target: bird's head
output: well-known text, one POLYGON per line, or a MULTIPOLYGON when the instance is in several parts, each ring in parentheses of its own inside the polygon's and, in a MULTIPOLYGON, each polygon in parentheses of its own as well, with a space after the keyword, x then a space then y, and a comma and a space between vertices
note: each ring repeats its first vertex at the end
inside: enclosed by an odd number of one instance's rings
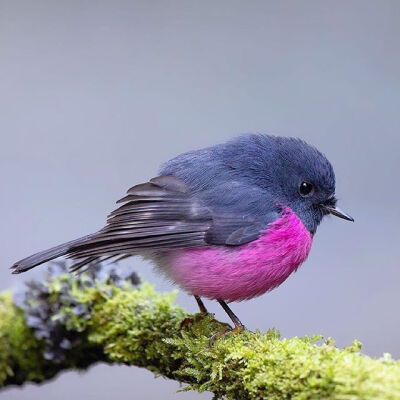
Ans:
POLYGON ((335 175, 332 165, 324 155, 315 148, 300 139, 288 138, 275 138, 274 150, 271 154, 270 167, 274 172, 269 174, 275 192, 281 203, 288 206, 300 217, 307 228, 311 233, 315 233, 317 227, 324 216, 330 214, 350 221, 354 221, 352 217, 343 212, 336 206, 337 200, 335 196, 335 175))
POLYGON ((256 184, 264 188, 276 202, 289 207, 297 214, 311 233, 315 233, 317 227, 325 215, 330 214, 353 222, 353 218, 341 211, 336 205, 337 201, 335 195, 335 175, 332 165, 322 153, 302 140, 294 138, 259 135, 247 135, 232 142, 237 151, 243 145, 241 156, 236 150, 236 158, 231 158, 233 164, 240 163, 235 170, 240 171, 256 184))

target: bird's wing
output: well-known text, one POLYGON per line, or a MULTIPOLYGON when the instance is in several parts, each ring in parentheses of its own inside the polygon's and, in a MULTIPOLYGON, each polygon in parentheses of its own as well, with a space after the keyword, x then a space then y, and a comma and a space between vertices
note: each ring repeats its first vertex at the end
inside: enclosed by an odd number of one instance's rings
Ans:
POLYGON ((212 216, 213 221, 205 236, 205 241, 209 244, 235 246, 244 244, 257 239, 268 226, 272 222, 281 216, 281 208, 270 197, 269 193, 257 186, 246 184, 236 181, 229 181, 215 187, 211 190, 205 191, 198 195, 205 204, 211 204, 212 216))
POLYGON ((211 225, 212 219, 209 210, 202 203, 191 196, 185 183, 181 180, 172 176, 161 176, 152 179, 146 183, 137 185, 129 189, 126 196, 117 202, 123 204, 109 215, 106 226, 83 243, 72 247, 68 253, 71 258, 95 257, 109 255, 133 254, 147 250, 155 250, 180 247, 197 247, 205 244, 204 239, 205 233, 211 225))
MULTIPOLYGON (((110 214, 106 226, 96 234, 92 235, 85 242, 70 248, 68 253, 69 257, 80 260, 75 264, 80 267, 94 258, 143 253, 147 250, 158 250, 187 247, 200 247, 208 245, 239 245, 257 239, 269 221, 257 218, 245 209, 251 206, 254 200, 251 193, 243 193, 239 199, 232 192, 236 189, 234 183, 227 183, 225 187, 221 187, 198 194, 192 194, 188 186, 181 179, 169 175, 154 178, 147 183, 137 185, 128 190, 127 195, 119 201, 122 205, 110 214)), ((268 219, 274 218, 271 213, 268 219)))

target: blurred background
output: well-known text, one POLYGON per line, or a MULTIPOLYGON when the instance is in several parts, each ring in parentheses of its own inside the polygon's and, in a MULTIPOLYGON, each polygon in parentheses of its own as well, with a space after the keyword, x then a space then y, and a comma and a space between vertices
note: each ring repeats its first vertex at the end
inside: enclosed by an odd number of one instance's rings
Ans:
MULTIPOLYGON (((316 334, 334 337, 339 346, 349 345, 354 338, 362 341, 365 354, 379 357, 384 351, 400 358, 400 284, 399 246, 400 94, 400 2, 396 0, 302 1, 56 1, 0 1, 0 203, 1 213, 0 290, 20 287, 25 279, 40 278, 46 266, 21 276, 11 276, 8 268, 14 261, 30 254, 101 228, 109 211, 130 186, 156 176, 159 164, 179 153, 221 142, 243 132, 258 132, 300 137, 321 149, 336 167, 338 204, 357 219, 354 225, 336 218, 326 219, 319 229, 308 261, 277 290, 251 301, 231 305, 251 330, 275 327, 286 337, 316 334)), ((30 385, 1 392, 0 399, 68 399, 72 398, 121 399, 134 395, 141 399, 211 399, 211 394, 177 393, 178 383, 154 377, 148 370, 100 365, 83 374, 64 373, 54 381, 40 386, 30 385)), ((124 263, 165 292, 173 287, 153 272, 151 266, 137 258, 124 263)), ((177 302, 191 311, 196 311, 193 299, 181 292, 177 302)), ((221 319, 227 318, 216 304, 206 304, 221 319)))

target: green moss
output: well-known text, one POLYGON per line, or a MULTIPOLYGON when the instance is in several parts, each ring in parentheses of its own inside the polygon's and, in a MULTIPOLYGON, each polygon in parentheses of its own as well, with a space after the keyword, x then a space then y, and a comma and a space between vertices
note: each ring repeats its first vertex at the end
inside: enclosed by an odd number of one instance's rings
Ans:
POLYGON ((271 330, 267 334, 247 332, 239 336, 222 338, 211 349, 208 345, 208 338, 221 327, 212 321, 212 317, 200 318, 188 329, 180 329, 180 323, 186 315, 183 310, 173 305, 174 296, 157 294, 150 285, 144 285, 140 289, 131 291, 103 286, 99 286, 84 293, 77 291, 76 295, 79 300, 96 304, 93 310, 91 319, 86 322, 89 332, 88 339, 103 347, 107 357, 110 361, 145 367, 159 374, 189 383, 188 389, 213 392, 218 397, 224 396, 229 399, 257 399, 261 398, 276 399, 324 399, 400 399, 400 363, 389 359, 375 360, 359 355, 360 343, 356 341, 348 348, 339 350, 330 339, 318 346, 315 342, 321 337, 282 339, 276 331, 271 330))
POLYGON ((73 321, 78 330, 85 323, 89 331, 88 340, 103 347, 105 353, 109 361, 127 363, 144 367, 169 377, 176 368, 167 351, 167 347, 162 340, 172 332, 177 332, 179 324, 186 314, 181 308, 173 305, 176 294, 159 294, 148 284, 144 284, 138 290, 121 289, 99 284, 97 288, 92 288, 85 292, 75 291, 78 301, 95 304, 92 311, 92 319, 85 321, 73 321))
MULTIPOLYGON (((246 332, 237 336, 229 336, 219 339, 211 349, 208 345, 208 338, 221 328, 220 324, 212 320, 212 316, 203 317, 198 314, 194 316, 194 323, 187 328, 180 328, 181 321, 187 316, 186 312, 174 304, 175 294, 159 294, 147 283, 136 289, 129 285, 117 287, 109 283, 97 283, 93 286, 72 283, 67 302, 63 302, 57 297, 64 282, 73 278, 63 275, 50 283, 51 301, 60 306, 53 314, 62 320, 69 331, 80 332, 83 348, 92 349, 90 357, 86 351, 87 364, 100 360, 144 367, 158 374, 187 383, 186 390, 213 391, 215 398, 238 399, 298 399, 334 399, 338 400, 373 399, 393 400, 400 398, 400 362, 392 360, 388 354, 378 361, 359 354, 361 344, 356 341, 346 349, 338 349, 331 339, 322 342, 319 336, 285 339, 276 331, 272 330, 264 334, 246 332), (83 304, 90 314, 76 315, 74 308, 76 304, 83 304), (93 349, 103 349, 98 354, 93 349)), ((46 374, 40 375, 41 366, 41 346, 24 324, 24 314, 13 305, 9 295, 3 295, 0 302, 0 384, 6 384, 11 374, 18 370, 17 364, 21 362, 22 370, 31 369, 32 375, 25 375, 26 380, 41 380, 46 374), (26 360, 27 351, 34 353, 26 360)), ((77 352, 68 355, 68 362, 62 368, 77 368, 77 352)))
POLYGON ((13 304, 12 297, 10 293, 5 293, 0 296, 0 387, 10 381, 15 384, 20 384, 27 380, 32 381, 40 381, 46 376, 43 372, 51 367, 43 360, 42 355, 43 345, 35 338, 31 329, 27 327, 25 320, 24 312, 13 304))

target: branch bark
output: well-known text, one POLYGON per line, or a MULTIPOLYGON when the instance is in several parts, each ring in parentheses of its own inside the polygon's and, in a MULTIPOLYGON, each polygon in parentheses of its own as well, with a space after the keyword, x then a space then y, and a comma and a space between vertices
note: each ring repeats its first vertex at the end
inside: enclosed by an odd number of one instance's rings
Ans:
POLYGON ((225 337, 217 341, 211 349, 208 345, 208 338, 222 327, 209 316, 203 317, 196 313, 193 325, 181 329, 180 324, 188 314, 174 303, 174 294, 158 294, 148 283, 136 287, 131 280, 103 281, 84 275, 77 277, 63 274, 56 277, 52 276, 43 282, 30 283, 26 292, 16 302, 8 292, 0 296, 0 387, 22 384, 29 381, 40 383, 52 378, 64 369, 84 369, 97 362, 118 363, 143 367, 163 376, 186 383, 186 390, 212 391, 216 398, 237 399, 374 399, 400 399, 400 362, 394 360, 388 355, 376 360, 359 354, 360 344, 356 341, 348 348, 338 349, 331 340, 322 341, 320 337, 283 339, 276 331, 249 333, 225 337))

